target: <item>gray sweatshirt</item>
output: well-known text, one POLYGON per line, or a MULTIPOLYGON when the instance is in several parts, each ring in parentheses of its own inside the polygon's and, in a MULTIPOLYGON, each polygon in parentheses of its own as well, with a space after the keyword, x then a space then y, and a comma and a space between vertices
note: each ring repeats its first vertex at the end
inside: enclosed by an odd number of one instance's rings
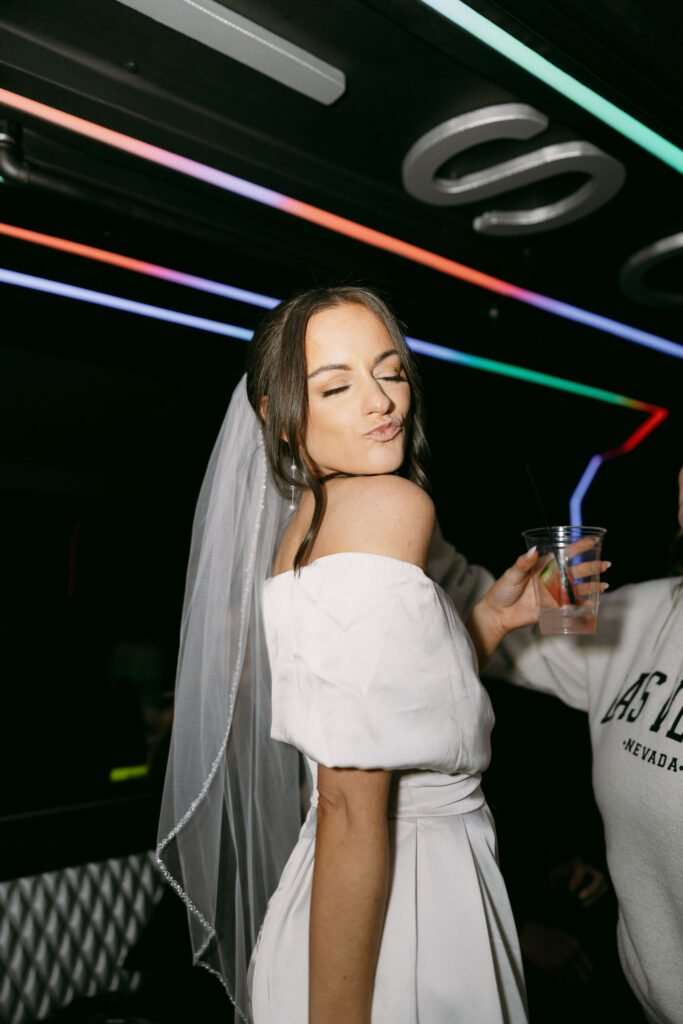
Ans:
POLYGON ((534 629, 509 635, 491 673, 557 696, 570 706, 588 712, 593 754, 593 786, 605 829, 607 861, 619 906, 617 940, 622 966, 649 1019, 657 1024, 683 1024, 683 594, 675 592, 680 580, 664 579, 622 588, 601 598, 597 636, 540 636, 534 629))

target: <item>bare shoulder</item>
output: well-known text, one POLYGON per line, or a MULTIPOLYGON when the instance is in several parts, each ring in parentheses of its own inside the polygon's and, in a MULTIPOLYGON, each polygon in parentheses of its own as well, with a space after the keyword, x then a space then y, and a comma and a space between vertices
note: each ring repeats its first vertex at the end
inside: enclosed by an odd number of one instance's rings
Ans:
POLYGON ((320 536, 320 550, 316 550, 316 557, 344 551, 357 551, 386 555, 425 567, 435 521, 434 505, 429 495, 415 483, 394 475, 348 477, 338 481, 329 490, 328 505, 320 536))
POLYGON ((406 478, 391 474, 389 475, 359 476, 350 478, 345 482, 349 498, 354 501, 362 498, 373 503, 387 511, 394 507, 405 508, 413 515, 426 517, 434 522, 434 505, 432 499, 424 489, 406 478))

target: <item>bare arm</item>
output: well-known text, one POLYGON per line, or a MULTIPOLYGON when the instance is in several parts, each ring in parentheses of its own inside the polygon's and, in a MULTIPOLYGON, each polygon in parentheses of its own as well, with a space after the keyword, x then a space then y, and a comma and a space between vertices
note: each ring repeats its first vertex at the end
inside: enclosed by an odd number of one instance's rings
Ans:
POLYGON ((319 802, 310 920, 310 969, 309 1006, 310 1024, 369 1024, 375 971, 381 938, 386 902, 389 864, 387 810, 391 772, 326 768, 320 765, 318 778, 319 802))
MULTIPOLYGON (((370 1024, 373 988, 385 914, 389 867, 387 805, 391 775, 390 771, 320 767, 318 777, 319 804, 310 918, 309 1024, 370 1024)), ((358 477, 343 481, 326 514, 324 541, 316 552, 317 556, 349 551, 384 555, 425 567, 435 514, 430 497, 412 482, 392 476, 358 477)))

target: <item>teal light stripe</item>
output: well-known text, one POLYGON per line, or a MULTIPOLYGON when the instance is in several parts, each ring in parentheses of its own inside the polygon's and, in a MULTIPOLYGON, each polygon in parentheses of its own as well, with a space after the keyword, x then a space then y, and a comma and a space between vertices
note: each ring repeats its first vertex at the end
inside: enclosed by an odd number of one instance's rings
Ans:
POLYGON ((405 338, 411 350, 439 359, 560 390, 608 403, 644 411, 652 408, 645 403, 610 391, 514 365, 473 355, 411 337, 405 338))
POLYGON ((459 0, 421 0, 424 4, 437 11, 452 22, 476 37, 573 102, 680 173, 683 173, 683 150, 556 66, 514 37, 459 0))

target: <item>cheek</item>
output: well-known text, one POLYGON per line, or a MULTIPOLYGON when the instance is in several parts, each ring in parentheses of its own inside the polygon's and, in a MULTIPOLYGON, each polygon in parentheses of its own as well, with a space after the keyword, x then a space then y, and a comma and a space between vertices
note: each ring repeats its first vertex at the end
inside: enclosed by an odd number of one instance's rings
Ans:
POLYGON ((343 427, 342 418, 331 409, 318 409, 310 416, 306 431, 306 445, 311 456, 316 452, 321 453, 329 449, 331 445, 338 443, 343 434, 343 427))

